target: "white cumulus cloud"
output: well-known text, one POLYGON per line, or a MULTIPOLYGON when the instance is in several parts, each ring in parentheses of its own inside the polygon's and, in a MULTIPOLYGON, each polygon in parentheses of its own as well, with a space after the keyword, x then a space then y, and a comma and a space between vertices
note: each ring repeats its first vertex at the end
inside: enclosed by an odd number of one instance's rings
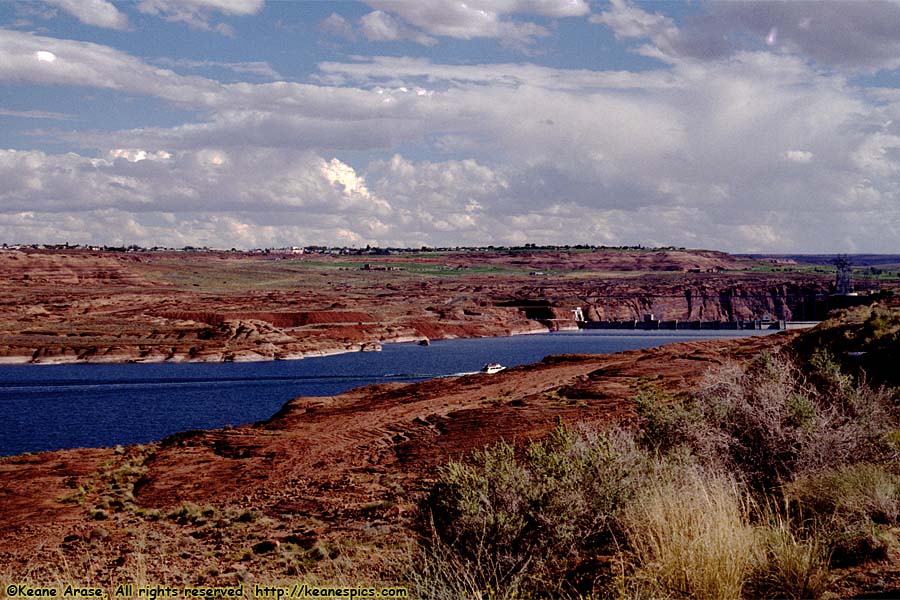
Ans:
POLYGON ((159 16, 169 21, 182 22, 195 29, 218 31, 226 35, 233 35, 231 28, 225 23, 212 23, 213 14, 218 13, 230 16, 247 16, 256 14, 263 8, 265 0, 140 0, 136 8, 144 13, 159 16))
POLYGON ((144 160, 166 160, 172 157, 171 153, 163 150, 154 151, 150 151, 139 149, 133 149, 117 148, 109 151, 109 157, 112 159, 122 158, 130 162, 138 162, 144 160))
POLYGON ((110 2, 106 0, 44 0, 45 3, 57 7, 73 16, 82 22, 88 25, 119 30, 124 30, 128 28, 128 18, 110 2))
POLYGON ((364 15, 360 20, 360 29, 367 39, 374 41, 385 41, 410 40, 428 46, 436 44, 437 40, 423 33, 407 27, 383 11, 377 10, 364 15))
POLYGON ((347 40, 352 41, 357 38, 352 25, 346 18, 334 12, 332 12, 328 17, 322 20, 319 24, 320 29, 332 35, 343 38, 347 40))
POLYGON ((801 150, 788 150, 783 153, 783 157, 788 161, 804 164, 812 162, 814 154, 810 152, 801 150))
MULTIPOLYGON (((76 236, 92 216, 102 223, 130 223, 139 243, 184 243, 221 246, 287 243, 375 243, 380 245, 543 243, 651 244, 716 247, 736 251, 888 251, 900 228, 900 95, 865 88, 837 69, 820 67, 803 52, 782 48, 791 31, 778 23, 778 44, 729 49, 725 54, 686 52, 692 34, 666 17, 621 2, 610 5, 605 24, 654 46, 667 60, 654 69, 633 72, 557 68, 525 63, 441 64, 423 58, 381 57, 322 63, 316 76, 305 82, 224 83, 212 77, 185 76, 103 45, 0 30, 0 83, 19 85, 68 85, 157 100, 196 111, 176 126, 137 126, 123 130, 37 132, 78 152, 3 151, 0 156, 0 230, 76 236), (57 57, 52 63, 36 60, 41 50, 57 57)), ((374 7, 431 35, 444 35, 413 22, 413 6, 374 7)), ((478 5, 502 21, 511 19, 510 5, 542 15, 533 3, 478 5)), ((88 232, 105 242, 112 233, 89 225, 88 232)), ((427 2, 420 10, 443 10, 427 2)))
POLYGON ((591 12, 585 0, 471 0, 467 2, 448 2, 441 0, 366 0, 369 5, 379 10, 392 13, 414 26, 431 35, 463 39, 483 38, 498 38, 513 42, 526 43, 548 34, 546 28, 529 21, 519 20, 511 17, 518 15, 529 14, 555 18, 583 16, 591 12))

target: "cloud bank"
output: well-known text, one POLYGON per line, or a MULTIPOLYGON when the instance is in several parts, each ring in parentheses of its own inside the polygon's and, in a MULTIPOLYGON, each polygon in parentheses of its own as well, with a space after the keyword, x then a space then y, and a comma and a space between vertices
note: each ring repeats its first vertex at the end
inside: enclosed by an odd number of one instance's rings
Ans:
MULTIPOLYGON (((171 127, 141 126, 119 130, 54 129, 36 133, 73 146, 78 151, 0 150, 0 236, 7 240, 230 246, 317 244, 427 245, 553 243, 676 245, 748 252, 894 252, 900 235, 900 93, 859 82, 858 77, 895 68, 900 34, 881 24, 894 16, 895 4, 726 3, 680 21, 616 0, 594 15, 583 1, 485 1, 466 4, 373 0, 357 25, 335 13, 319 24, 321 31, 348 39, 412 41, 427 49, 447 38, 487 37, 535 41, 546 27, 519 17, 589 19, 657 66, 640 70, 566 69, 521 62, 437 62, 424 57, 374 56, 322 61, 307 81, 285 81, 265 62, 221 61, 231 72, 251 72, 275 81, 230 83, 184 72, 208 64, 170 61, 167 69, 110 46, 0 29, 0 81, 13 85, 71 86, 151 99, 193 112, 196 117, 171 127), (831 40, 823 33, 845 17, 854 34, 831 40)), ((174 4, 147 0, 143 9, 177 20, 208 19, 212 13, 255 14, 262 2, 199 2, 174 4)), ((63 119, 67 113, 37 112, 21 117, 63 119)))

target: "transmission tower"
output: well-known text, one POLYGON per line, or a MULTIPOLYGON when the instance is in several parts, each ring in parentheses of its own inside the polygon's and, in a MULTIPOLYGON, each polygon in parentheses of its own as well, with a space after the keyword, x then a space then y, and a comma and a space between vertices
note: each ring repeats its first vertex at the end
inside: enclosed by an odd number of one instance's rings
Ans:
POLYGON ((851 281, 852 264, 848 256, 844 255, 839 255, 831 262, 837 269, 835 285, 836 287, 836 294, 841 295, 846 295, 850 293, 852 288, 851 281))

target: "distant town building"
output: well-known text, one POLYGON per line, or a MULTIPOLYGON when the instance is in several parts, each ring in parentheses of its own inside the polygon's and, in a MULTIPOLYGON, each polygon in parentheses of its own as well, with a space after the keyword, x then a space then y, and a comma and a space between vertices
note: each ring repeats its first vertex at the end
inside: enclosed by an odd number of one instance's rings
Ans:
POLYGON ((403 268, 395 266, 385 265, 381 265, 366 263, 359 270, 372 271, 402 271, 403 268))

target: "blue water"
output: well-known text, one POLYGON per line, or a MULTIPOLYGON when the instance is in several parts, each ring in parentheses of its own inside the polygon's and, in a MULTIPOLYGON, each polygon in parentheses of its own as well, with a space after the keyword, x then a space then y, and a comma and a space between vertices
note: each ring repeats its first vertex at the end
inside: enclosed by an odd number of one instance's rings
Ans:
POLYGON ((414 344, 386 344, 382 352, 353 353, 291 361, 240 363, 123 364, 119 365, 78 364, 66 365, 0 366, 0 456, 67 448, 108 446, 151 442, 174 432, 243 424, 268 418, 290 399, 300 396, 328 396, 367 384, 397 381, 414 381, 479 370, 486 362, 499 362, 508 367, 536 362, 551 354, 580 353, 608 353, 700 338, 741 336, 762 332, 684 331, 674 332, 582 331, 508 337, 435 341, 428 348, 414 344))

